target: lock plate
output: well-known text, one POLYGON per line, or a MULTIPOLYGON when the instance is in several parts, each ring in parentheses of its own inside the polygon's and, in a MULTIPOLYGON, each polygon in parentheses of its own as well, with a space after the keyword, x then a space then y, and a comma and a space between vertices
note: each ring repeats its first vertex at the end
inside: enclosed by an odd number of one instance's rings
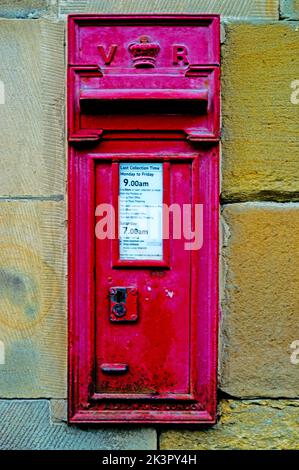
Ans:
POLYGON ((137 287, 112 287, 109 289, 110 305, 110 322, 136 322, 138 318, 137 309, 137 287))

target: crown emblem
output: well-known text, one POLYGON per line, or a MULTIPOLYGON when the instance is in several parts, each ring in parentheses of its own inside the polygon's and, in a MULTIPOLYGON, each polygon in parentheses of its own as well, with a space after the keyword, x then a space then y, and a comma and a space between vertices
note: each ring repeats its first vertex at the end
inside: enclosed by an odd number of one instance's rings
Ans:
POLYGON ((137 68, 144 68, 155 67, 157 55, 159 54, 160 48, 159 44, 151 42, 149 37, 144 35, 139 38, 139 43, 134 43, 130 44, 129 48, 129 52, 131 53, 133 60, 133 65, 137 68))

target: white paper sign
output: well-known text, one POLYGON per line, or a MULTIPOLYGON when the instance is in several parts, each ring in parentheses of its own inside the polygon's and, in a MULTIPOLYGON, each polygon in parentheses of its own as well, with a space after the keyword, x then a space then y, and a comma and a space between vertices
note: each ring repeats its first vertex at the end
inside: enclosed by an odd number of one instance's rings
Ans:
POLYGON ((163 168, 162 163, 121 163, 119 173, 120 184, 119 195, 119 220, 120 260, 163 260, 163 243, 162 236, 163 232, 162 217, 163 191, 163 168))

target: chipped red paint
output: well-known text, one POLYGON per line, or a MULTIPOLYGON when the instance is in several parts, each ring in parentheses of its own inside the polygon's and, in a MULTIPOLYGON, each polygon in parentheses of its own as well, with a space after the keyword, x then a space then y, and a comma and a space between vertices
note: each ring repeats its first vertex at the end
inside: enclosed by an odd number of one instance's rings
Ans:
POLYGON ((146 15, 136 16, 70 15, 68 43, 68 123, 69 157, 68 187, 69 201, 69 247, 68 251, 69 297, 69 422, 74 423, 170 423, 214 423, 216 416, 216 388, 218 292, 219 126, 220 120, 219 73, 220 47, 218 15, 146 15), (100 240, 95 237, 96 206, 102 203, 113 204, 117 211, 119 162, 163 162, 163 202, 169 204, 203 204, 203 246, 198 250, 186 251, 183 239, 176 239, 172 236, 163 242, 163 259, 155 261, 120 261, 118 240, 100 240), (120 297, 111 303, 111 287, 136 288, 136 301, 120 297), (128 321, 118 321, 116 314, 124 315, 122 309, 128 313, 128 321), (121 304, 110 317, 114 303, 121 304))

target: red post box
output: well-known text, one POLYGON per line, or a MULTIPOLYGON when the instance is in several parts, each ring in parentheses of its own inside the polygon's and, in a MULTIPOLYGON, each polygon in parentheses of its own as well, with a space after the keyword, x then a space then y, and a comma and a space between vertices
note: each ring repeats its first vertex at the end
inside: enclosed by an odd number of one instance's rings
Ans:
POLYGON ((94 15, 70 15, 69 20, 68 53, 69 236, 69 422, 74 423, 96 422, 163 423, 214 423, 216 414, 216 382, 218 291, 218 185, 220 108, 219 101, 219 17, 215 15, 112 16, 94 15))

